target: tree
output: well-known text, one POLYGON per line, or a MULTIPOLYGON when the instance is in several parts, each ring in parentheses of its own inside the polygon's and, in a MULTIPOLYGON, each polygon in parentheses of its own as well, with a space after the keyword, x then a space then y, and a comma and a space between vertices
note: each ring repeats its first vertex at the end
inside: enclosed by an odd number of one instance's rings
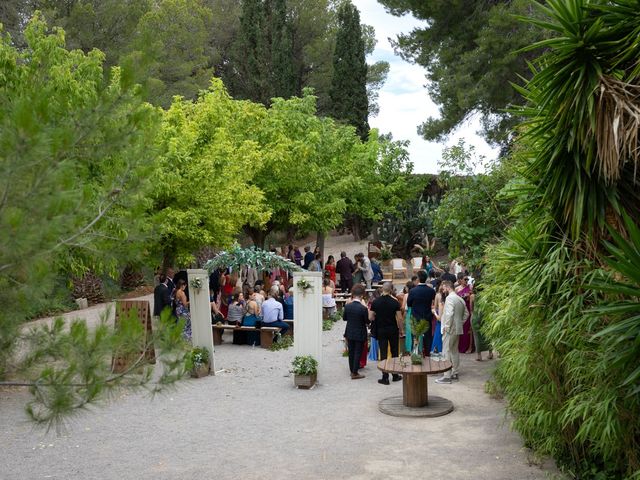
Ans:
POLYGON ((533 58, 533 54, 524 54, 518 51, 533 42, 544 38, 545 32, 518 21, 515 15, 545 17, 540 12, 533 10, 531 2, 527 0, 480 2, 454 2, 443 0, 425 2, 420 0, 378 0, 394 15, 410 14, 427 23, 424 27, 414 29, 411 33, 400 35, 394 45, 397 52, 407 60, 418 63, 426 69, 430 97, 440 108, 440 118, 429 118, 418 130, 428 140, 442 140, 463 122, 475 114, 479 114, 482 122, 484 135, 487 140, 497 144, 506 145, 509 140, 510 130, 519 119, 506 110, 509 106, 518 104, 519 96, 511 84, 520 82, 520 78, 531 78, 527 62, 533 58))
POLYGON ((242 99, 248 99, 266 105, 270 104, 271 98, 278 97, 288 98, 296 93, 296 81, 293 68, 293 33, 285 0, 243 0, 242 5, 242 13, 240 19, 239 39, 236 43, 229 81, 234 95, 242 99))
POLYGON ((495 162, 487 162, 484 158, 475 156, 473 147, 467 148, 462 139, 458 144, 444 150, 442 161, 438 163, 441 170, 439 180, 446 192, 433 214, 434 233, 447 247, 451 257, 463 256, 465 265, 479 269, 484 266, 484 253, 488 244, 497 243, 510 224, 508 214, 513 204, 502 192, 514 175, 513 159, 507 157, 495 162))
POLYGON ((366 84, 367 78, 367 66, 365 56, 365 46, 360 19, 359 10, 348 0, 341 4, 338 10, 338 30, 336 36, 336 43, 333 60, 333 73, 330 93, 331 105, 331 117, 355 127, 358 134, 364 141, 367 137, 369 132, 368 116, 369 110, 366 84))
POLYGON ((270 216, 263 204, 263 192, 251 184, 255 172, 260 169, 262 161, 260 147, 252 138, 265 116, 265 108, 259 104, 231 99, 220 79, 213 79, 209 89, 195 102, 177 98, 163 117, 160 148, 161 154, 152 181, 154 189, 150 195, 153 203, 150 210, 151 222, 155 226, 156 240, 152 241, 153 250, 162 255, 164 265, 187 264, 192 261, 194 252, 207 245, 230 246, 244 223, 263 225, 270 216))
MULTIPOLYGON (((36 16, 23 33, 27 47, 19 52, 4 35, 0 39, 0 158, 0 192, 0 301, 12 307, 0 310, 0 378, 15 377, 28 379, 17 383, 32 386, 33 399, 28 406, 28 414, 36 421, 52 426, 69 414, 103 398, 107 390, 128 382, 143 386, 150 380, 149 371, 139 377, 130 370, 122 375, 112 375, 108 360, 116 347, 127 353, 137 350, 145 338, 140 321, 123 321, 124 330, 114 331, 103 324, 91 333, 83 321, 75 321, 68 330, 62 321, 26 332, 21 327, 33 298, 48 296, 61 256, 71 253, 74 259, 91 257, 94 264, 116 264, 131 249, 130 244, 141 232, 135 218, 144 200, 143 180, 147 177, 153 156, 157 111, 143 101, 139 88, 133 84, 129 73, 114 67, 108 76, 103 70, 104 55, 95 49, 86 55, 80 50, 69 51, 65 47, 63 30, 46 35, 47 25, 36 16), (20 356, 15 353, 15 345, 21 345, 20 356)), ((180 374, 182 344, 174 342, 178 334, 174 322, 163 322, 154 341, 169 356, 160 360, 166 369, 160 378, 161 383, 174 381, 180 374)), ((147 361, 139 359, 134 366, 144 368, 147 361)))
POLYGON ((341 172, 351 164, 354 149, 359 141, 352 128, 338 125, 331 119, 316 117, 315 97, 307 91, 302 98, 275 99, 259 132, 262 146, 262 160, 252 182, 265 194, 265 201, 271 212, 270 220, 263 226, 246 223, 245 232, 250 235, 256 246, 262 247, 267 234, 274 230, 289 231, 294 228, 304 231, 329 231, 340 223, 345 210, 346 183, 341 172))
POLYGON ((555 457, 560 466, 580 478, 637 478, 640 473, 640 425, 635 419, 640 417, 638 268, 640 201, 638 134, 640 114, 640 89, 638 31, 640 24, 637 1, 552 0, 541 10, 550 21, 530 20, 532 25, 543 28, 550 38, 531 47, 548 49, 534 64, 531 80, 520 90, 528 104, 517 113, 525 118, 518 143, 523 162, 515 187, 514 224, 500 244, 488 252, 489 266, 483 301, 488 333, 502 357, 495 378, 507 397, 515 426, 530 447, 555 457))
POLYGON ((148 89, 148 99, 155 104, 168 107, 176 94, 191 100, 196 98, 200 90, 206 89, 213 74, 209 48, 209 41, 212 22, 212 13, 201 0, 162 0, 142 16, 136 30, 136 35, 131 46, 132 51, 124 61, 133 64, 138 64, 142 66, 140 74, 148 89))

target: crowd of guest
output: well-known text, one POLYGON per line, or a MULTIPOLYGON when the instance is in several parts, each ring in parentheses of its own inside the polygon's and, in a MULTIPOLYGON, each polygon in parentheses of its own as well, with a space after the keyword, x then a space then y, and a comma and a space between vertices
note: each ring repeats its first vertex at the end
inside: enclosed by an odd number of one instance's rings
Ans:
MULTIPOLYGON (((391 357, 399 357, 400 349, 428 356, 435 355, 452 363, 452 369, 436 380, 437 383, 448 384, 459 380, 460 353, 476 353, 476 360, 482 361, 482 350, 489 350, 489 359, 494 358, 491 348, 480 333, 481 314, 474 311, 477 289, 476 282, 458 258, 444 269, 437 268, 428 257, 424 257, 421 269, 407 282, 402 291, 397 291, 390 280, 368 295, 364 285, 358 283, 350 289, 351 295, 344 308, 343 318, 347 322, 344 335, 349 353, 349 367, 352 380, 365 378, 359 371, 366 363, 366 358, 381 360, 391 357), (418 321, 425 320, 430 327, 420 340, 411 338, 411 318, 418 321)), ((346 289, 350 287, 348 274, 344 279, 341 274, 341 287, 346 289)), ((389 375, 384 372, 378 383, 389 385, 389 375)), ((396 381, 401 379, 400 375, 394 374, 392 380, 396 381)), ((342 265, 349 263, 347 258, 342 265)), ((337 268, 340 274, 340 264, 337 268)))
MULTIPOLYGON (((343 250, 338 261, 330 254, 325 264, 319 248, 304 247, 304 256, 297 246, 290 245, 274 252, 307 270, 323 272, 322 301, 324 318, 333 316, 337 310, 336 294, 339 290, 345 304, 343 314, 346 325, 344 336, 349 353, 349 366, 352 379, 364 378, 358 371, 365 366, 368 358, 378 360, 398 356, 401 349, 420 353, 424 356, 436 355, 452 362, 453 368, 436 381, 445 384, 457 381, 459 377, 460 353, 467 354, 475 352, 477 360, 482 360, 482 349, 489 350, 489 359, 493 356, 490 346, 486 346, 478 327, 481 322, 480 312, 474 311, 477 286, 460 258, 456 259, 444 268, 438 268, 428 256, 422 257, 418 272, 398 291, 390 281, 380 285, 384 275, 379 263, 360 252, 351 260, 343 250), (421 339, 412 339, 410 324, 412 318, 418 321, 425 320, 430 327, 421 339), (351 297, 345 300, 345 292, 350 292, 351 297)), ((266 325, 280 328, 281 335, 288 333, 289 325, 285 320, 294 320, 293 280, 285 269, 261 272, 247 265, 235 271, 229 268, 222 268, 210 273, 209 284, 212 323, 225 323, 230 325, 255 327, 266 325)), ((159 275, 154 293, 154 315, 160 315, 163 309, 170 308, 176 318, 184 322, 183 337, 191 339, 191 324, 186 270, 175 273, 171 267, 159 275)), ((259 335, 255 332, 234 332, 234 343, 255 345, 259 343, 259 335)), ((378 383, 389 384, 389 375, 384 373, 378 383)), ((393 375, 392 380, 400 380, 400 375, 393 375)))

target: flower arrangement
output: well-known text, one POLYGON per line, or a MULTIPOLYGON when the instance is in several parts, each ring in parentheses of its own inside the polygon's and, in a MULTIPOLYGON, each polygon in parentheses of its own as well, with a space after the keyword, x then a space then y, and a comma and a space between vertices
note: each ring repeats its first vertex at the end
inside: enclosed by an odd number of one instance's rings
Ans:
POLYGON ((296 284, 299 289, 302 290, 303 295, 306 294, 307 290, 312 291, 313 291, 313 285, 310 283, 305 279, 300 279, 296 284))
POLYGON ((191 352, 188 358, 190 364, 192 368, 197 368, 204 365, 208 365, 209 361, 209 352, 206 348, 198 347, 194 347, 191 352))
POLYGON ((292 362, 292 366, 291 373, 294 373, 296 375, 310 375, 317 374, 318 365, 318 361, 310 355, 301 356, 299 355, 294 358, 292 362))
POLYGON ((191 288, 197 291, 199 291, 203 286, 203 282, 201 278, 200 277, 196 277, 192 279, 191 279, 189 284, 191 288))

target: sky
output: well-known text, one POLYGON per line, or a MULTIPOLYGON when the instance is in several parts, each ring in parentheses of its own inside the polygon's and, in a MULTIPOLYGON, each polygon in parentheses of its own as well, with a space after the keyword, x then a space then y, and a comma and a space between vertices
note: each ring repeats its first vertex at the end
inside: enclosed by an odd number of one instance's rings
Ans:
POLYGON ((497 158, 497 150, 493 149, 476 133, 480 128, 479 122, 475 119, 461 126, 451 134, 445 143, 427 142, 418 135, 416 128, 431 116, 439 117, 438 107, 433 103, 425 86, 427 81, 423 67, 405 61, 394 53, 388 37, 395 39, 399 33, 407 33, 424 23, 409 15, 397 17, 387 13, 382 5, 375 0, 352 0, 361 12, 361 22, 374 27, 378 42, 375 51, 367 59, 369 63, 383 60, 389 62, 390 69, 387 81, 380 91, 378 100, 380 111, 377 116, 368 118, 371 127, 378 128, 382 134, 391 132, 396 140, 410 140, 409 152, 416 173, 437 173, 443 147, 457 143, 463 137, 467 145, 474 145, 477 155, 483 155, 489 158, 497 158))

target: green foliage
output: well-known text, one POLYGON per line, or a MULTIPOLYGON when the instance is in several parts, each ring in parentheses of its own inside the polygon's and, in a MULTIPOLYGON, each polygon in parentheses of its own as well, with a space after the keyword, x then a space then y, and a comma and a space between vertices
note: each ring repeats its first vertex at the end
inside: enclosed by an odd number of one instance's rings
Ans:
POLYGON ((294 339, 292 335, 287 335, 283 336, 278 332, 276 335, 276 339, 269 348, 270 351, 274 351, 285 350, 289 349, 293 344, 294 339))
POLYGON ((310 355, 303 356, 297 356, 293 359, 291 372, 297 375, 310 375, 317 374, 318 365, 318 361, 310 355))
POLYGON ((430 330, 430 322, 425 319, 417 319, 416 317, 412 316, 410 320, 411 333, 414 338, 417 338, 430 330))
POLYGON ((489 250, 486 289, 480 301, 485 315, 487 333, 502 357, 495 375, 498 387, 504 391, 517 428, 528 445, 540 453, 552 455, 564 469, 576 478, 640 478, 640 417, 638 328, 640 247, 638 180, 634 174, 637 164, 637 99, 640 50, 636 37, 640 27, 636 1, 622 0, 607 3, 574 0, 548 2, 549 7, 540 7, 550 22, 533 22, 554 36, 535 46, 549 49, 535 64, 531 81, 520 89, 528 104, 517 112, 527 118, 519 144, 524 164, 511 192, 517 200, 512 212, 517 219, 503 242, 489 250))
POLYGON ((332 117, 355 127, 358 134, 363 140, 367 139, 369 132, 369 126, 368 122, 369 110, 367 91, 367 67, 365 55, 365 47, 359 11, 349 0, 340 3, 338 10, 338 26, 335 49, 333 59, 333 74, 330 93, 332 117))
POLYGON ((423 359, 422 355, 413 353, 411 355, 411 361, 412 365, 422 365, 423 361, 423 359))
POLYGON ((237 271, 243 266, 247 266, 255 268, 259 271, 279 269, 283 269, 289 272, 303 270, 289 260, 274 253, 253 247, 243 248, 236 244, 228 251, 221 252, 211 259, 206 262, 203 267, 211 272, 219 268, 226 268, 231 267, 233 271, 237 271))
POLYGON ((329 331, 333 328, 334 322, 333 320, 329 319, 324 319, 322 325, 322 330, 325 331, 329 331))
POLYGON ((417 19, 425 21, 426 26, 414 29, 411 33, 400 35, 394 45, 396 50, 407 60, 414 61, 426 69, 430 97, 440 108, 440 118, 429 118, 420 129, 423 136, 430 140, 442 140, 460 124, 474 114, 480 113, 485 136, 490 141, 505 144, 509 142, 510 129, 518 119, 504 109, 519 101, 519 96, 511 84, 521 78, 531 78, 527 63, 534 55, 518 51, 523 47, 544 37, 546 32, 518 21, 515 15, 544 18, 539 11, 533 10, 530 0, 483 2, 452 2, 448 0, 427 1, 407 0, 378 0, 397 16, 410 13, 417 19))
POLYGON ((340 320, 342 320, 342 312, 336 310, 333 314, 329 316, 329 320, 333 321, 331 322, 336 322, 340 320))
POLYGON ((258 188, 249 184, 252 174, 261 165, 260 151, 251 134, 265 114, 263 106, 251 103, 231 100, 219 79, 214 79, 209 90, 203 93, 196 103, 177 98, 163 117, 159 146, 161 154, 152 178, 154 188, 149 196, 152 202, 149 213, 158 234, 152 243, 153 250, 160 252, 167 262, 189 263, 193 258, 193 252, 206 245, 226 246, 232 244, 241 226, 249 220, 262 225, 270 215, 263 205, 263 194, 258 188), (234 204, 238 208, 228 208, 234 204))
MULTIPOLYGON (((131 51, 123 61, 130 63, 139 63, 142 67, 139 74, 144 81, 148 90, 148 99, 155 104, 168 107, 176 94, 189 99, 195 99, 200 91, 207 88, 213 73, 210 63, 211 59, 208 43, 212 26, 212 11, 204 5, 203 0, 161 0, 153 5, 141 18, 135 30, 135 35, 130 47, 131 51)), ((111 0, 121 5, 121 1, 111 0)))
POLYGON ((118 329, 113 329, 104 321, 91 330, 83 320, 74 320, 68 327, 60 317, 51 324, 34 328, 23 338, 28 352, 22 363, 22 374, 34 379, 30 388, 33 399, 27 404, 27 412, 32 420, 49 428, 58 427, 70 416, 121 388, 134 389, 145 389, 154 395, 184 376, 187 352, 181 337, 183 325, 166 313, 154 327, 154 332, 150 337, 133 311, 131 316, 122 316, 118 329), (159 354, 156 358, 162 365, 160 377, 152 378, 153 366, 149 365, 143 352, 150 346, 154 346, 159 354), (124 372, 114 373, 111 369, 111 357, 116 353, 122 357, 133 359, 124 372))
POLYGON ((467 265, 473 268, 484 265, 484 252, 488 243, 496 243, 509 224, 508 214, 513 202, 501 193, 513 176, 512 159, 504 158, 496 164, 487 163, 481 158, 475 157, 473 147, 467 148, 462 140, 458 144, 445 150, 440 165, 440 181, 447 190, 433 214, 433 233, 447 246, 452 257, 463 256, 467 265))
POLYGON ((209 365, 209 359, 210 355, 208 349, 200 347, 193 347, 186 357, 185 367, 187 371, 205 365, 209 365))
MULTIPOLYGON (((29 48, 19 51, 9 44, 6 37, 0 38, 0 155, 2 159, 0 181, 0 300, 12 309, 0 312, 0 342, 5 360, 16 340, 18 327, 32 309, 32 297, 46 297, 59 270, 77 274, 87 270, 112 272, 119 263, 137 253, 134 240, 144 237, 145 228, 139 218, 143 203, 142 180, 148 176, 153 150, 157 113, 142 101, 141 95, 127 71, 115 68, 106 77, 102 67, 103 55, 95 50, 88 54, 66 50, 62 30, 47 36, 46 25, 36 17, 24 33, 29 48)), ((0 366, 0 377, 5 374, 8 367, 3 362, 0 366)))

